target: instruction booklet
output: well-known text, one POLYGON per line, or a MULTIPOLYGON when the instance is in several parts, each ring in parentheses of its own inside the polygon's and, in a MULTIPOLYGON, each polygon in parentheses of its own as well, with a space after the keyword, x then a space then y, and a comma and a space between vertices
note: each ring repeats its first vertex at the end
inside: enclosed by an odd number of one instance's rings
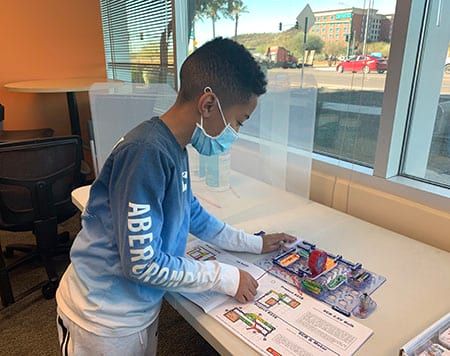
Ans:
POLYGON ((276 356, 285 355, 353 355, 373 333, 371 329, 335 311, 327 305, 311 297, 283 281, 267 273, 260 268, 212 245, 196 239, 188 243, 186 253, 188 257, 203 261, 215 259, 220 262, 230 264, 247 271, 257 280, 259 285, 257 294, 253 302, 245 304, 238 303, 235 299, 225 295, 213 292, 197 293, 198 294, 182 293, 185 297, 201 307, 206 312, 261 354, 276 356))

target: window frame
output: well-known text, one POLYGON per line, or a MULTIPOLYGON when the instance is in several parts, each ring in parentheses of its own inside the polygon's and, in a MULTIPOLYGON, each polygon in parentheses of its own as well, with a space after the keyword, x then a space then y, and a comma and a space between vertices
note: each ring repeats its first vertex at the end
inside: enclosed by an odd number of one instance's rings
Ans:
POLYGON ((420 38, 420 33, 424 20, 423 16, 413 16, 411 15, 426 11, 424 2, 406 0, 404 1, 397 1, 396 14, 394 21, 389 58, 389 69, 386 79, 384 95, 375 155, 374 176, 387 179, 397 176, 399 172, 401 159, 404 146, 404 141, 408 115, 410 111, 410 101, 414 88, 413 84, 417 75, 416 68, 416 63, 421 43, 414 39, 420 38), (413 62, 408 58, 417 58, 413 62))
MULTIPOLYGON (((448 187, 443 184, 415 176, 405 172, 405 159, 408 141, 413 138, 417 140, 418 132, 411 133, 411 123, 415 118, 415 106, 416 100, 420 100, 417 94, 422 94, 427 86, 420 82, 423 68, 428 66, 422 62, 426 37, 436 30, 431 28, 433 19, 429 18, 439 12, 438 7, 442 6, 442 2, 427 0, 413 2, 409 0, 402 3, 402 8, 397 7, 391 45, 390 66, 401 70, 390 70, 386 83, 375 160, 374 175, 382 178, 393 179, 415 186, 414 181, 421 182, 421 186, 425 189, 425 184, 436 187, 440 187, 450 191, 448 187)), ((422 165, 426 167, 429 149, 422 149, 417 152, 422 165), (421 155, 420 151, 427 152, 421 155)), ((434 121, 428 123, 428 131, 433 131, 434 121)), ((442 195, 442 190, 430 187, 430 191, 439 191, 442 195)))
POLYGON ((428 1, 427 12, 424 17, 425 26, 422 32, 422 40, 420 56, 417 60, 417 76, 414 84, 415 94, 410 103, 411 109, 406 130, 404 148, 400 164, 399 175, 434 185, 450 188, 450 184, 433 181, 425 177, 433 142, 434 132, 443 81, 443 66, 441 71, 429 71, 437 63, 444 63, 447 56, 447 51, 450 41, 442 45, 442 38, 449 38, 450 27, 449 23, 442 24, 442 14, 450 12, 450 2, 436 1, 428 1), (424 119, 431 112, 432 120, 424 119), (410 154, 415 160, 408 159, 410 154), (425 142, 425 149, 422 148, 425 142))

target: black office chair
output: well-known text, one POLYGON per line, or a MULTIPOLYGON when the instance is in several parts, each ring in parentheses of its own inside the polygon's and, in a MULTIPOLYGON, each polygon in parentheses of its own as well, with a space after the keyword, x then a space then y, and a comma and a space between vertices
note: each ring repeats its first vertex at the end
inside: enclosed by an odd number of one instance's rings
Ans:
POLYGON ((18 141, 0 144, 0 230, 13 231, 32 231, 36 239, 36 245, 12 245, 6 246, 6 257, 12 255, 15 250, 26 252, 25 256, 10 264, 6 263, 0 246, 0 295, 4 306, 14 303, 14 297, 12 292, 8 273, 31 258, 40 257, 48 275, 48 279, 42 287, 42 292, 47 299, 53 298, 58 284, 58 277, 52 258, 56 253, 68 252, 70 247, 68 233, 57 234, 57 225, 71 217, 77 213, 77 209, 71 202, 71 191, 80 185, 81 139, 77 136, 67 136, 32 140, 18 141))
POLYGON ((54 130, 50 128, 37 129, 23 130, 3 130, 3 123, 5 115, 5 111, 4 106, 0 103, 0 142, 7 142, 20 140, 24 140, 38 138, 52 137, 54 134, 54 130))

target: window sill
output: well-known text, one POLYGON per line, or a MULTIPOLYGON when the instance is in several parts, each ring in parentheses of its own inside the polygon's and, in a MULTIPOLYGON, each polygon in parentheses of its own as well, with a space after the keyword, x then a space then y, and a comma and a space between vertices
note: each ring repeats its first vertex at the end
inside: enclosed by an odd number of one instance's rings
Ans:
POLYGON ((373 169, 368 167, 346 161, 345 161, 328 156, 318 153, 313 152, 312 157, 314 162, 320 162, 325 164, 332 165, 341 169, 352 171, 371 176, 373 175, 373 169))
MULTIPOLYGON (((450 206, 449 202, 450 194, 450 190, 448 189, 400 176, 396 176, 388 179, 373 175, 374 171, 372 168, 341 160, 318 153, 312 153, 288 146, 272 143, 267 143, 276 147, 286 149, 288 153, 299 155, 306 157, 312 156, 312 170, 322 174, 348 181, 354 184, 358 184, 388 194, 394 195, 412 202, 424 205, 450 214, 450 206)), ((241 138, 250 142, 259 144, 263 140, 252 136, 241 134, 241 138)))
POLYGON ((450 189, 445 188, 428 183, 423 182, 409 178, 401 176, 394 176, 396 177, 389 178, 388 181, 406 186, 436 195, 448 198, 450 198, 450 189))
POLYGON ((450 206, 449 202, 450 194, 450 190, 448 189, 400 176, 397 176, 387 179, 373 175, 373 169, 352 163, 342 161, 322 155, 314 153, 313 158, 312 169, 315 171, 325 175, 334 176, 341 179, 389 194, 394 195, 412 202, 422 204, 428 207, 448 213, 450 213, 450 206))

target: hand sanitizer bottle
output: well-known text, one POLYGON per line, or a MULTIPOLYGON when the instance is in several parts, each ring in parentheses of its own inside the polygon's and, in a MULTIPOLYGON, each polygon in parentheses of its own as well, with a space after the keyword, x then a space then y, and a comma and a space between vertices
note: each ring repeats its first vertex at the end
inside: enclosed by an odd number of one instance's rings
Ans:
POLYGON ((210 190, 215 191, 227 191, 230 187, 230 174, 231 166, 230 168, 231 157, 230 153, 228 152, 222 154, 206 157, 206 184, 210 190))
POLYGON ((189 144, 190 145, 186 146, 188 151, 189 157, 190 174, 192 182, 193 181, 204 181, 205 179, 205 171, 206 173, 205 167, 206 163, 205 160, 205 156, 201 155, 189 144))

